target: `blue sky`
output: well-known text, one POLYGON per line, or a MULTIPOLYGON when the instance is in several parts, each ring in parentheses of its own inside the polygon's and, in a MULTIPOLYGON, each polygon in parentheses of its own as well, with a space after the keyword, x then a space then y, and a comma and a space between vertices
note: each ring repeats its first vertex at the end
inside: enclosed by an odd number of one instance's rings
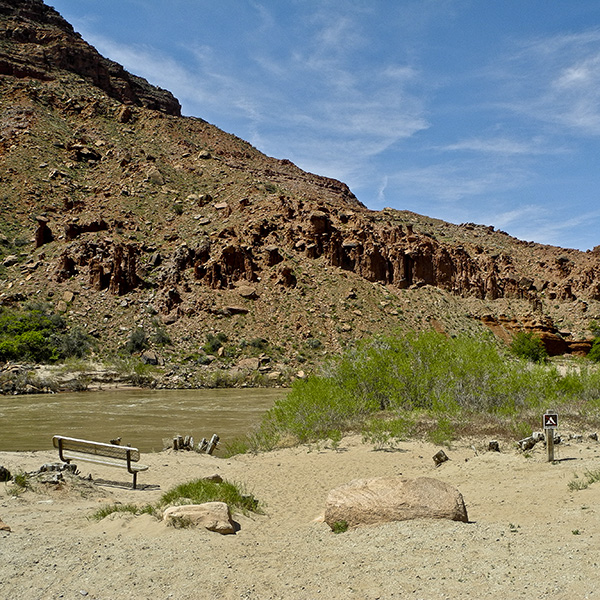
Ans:
POLYGON ((182 105, 184 114, 200 117, 244 139, 269 156, 289 159, 305 170, 345 181, 363 204, 377 210, 387 207, 409 210, 455 223, 470 222, 492 225, 522 239, 585 250, 600 244, 600 2, 593 0, 46 0, 104 55, 124 65, 130 71, 174 93, 182 105))

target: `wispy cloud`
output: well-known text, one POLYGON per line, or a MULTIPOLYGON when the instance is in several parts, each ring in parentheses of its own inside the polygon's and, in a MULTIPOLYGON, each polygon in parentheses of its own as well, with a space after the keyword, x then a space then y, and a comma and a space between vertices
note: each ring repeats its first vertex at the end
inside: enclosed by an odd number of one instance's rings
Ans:
POLYGON ((475 197, 487 197, 491 200, 498 194, 515 188, 522 184, 528 177, 528 173, 523 168, 515 166, 511 168, 497 168, 493 165, 484 165, 478 162, 466 161, 433 164, 429 166, 398 170, 390 179, 396 188, 402 191, 406 197, 421 198, 433 203, 452 204, 475 197))
POLYGON ((488 138, 472 138, 437 148, 440 150, 447 151, 467 151, 488 154, 494 154, 510 156, 515 155, 528 155, 562 154, 569 151, 564 146, 558 147, 549 140, 537 137, 531 140, 519 140, 506 137, 492 137, 488 138))
POLYGON ((502 74, 506 90, 510 90, 510 98, 507 103, 508 107, 520 113, 564 127, 572 129, 583 135, 600 135, 600 28, 573 34, 557 35, 522 43, 519 50, 510 56, 503 65, 502 74))

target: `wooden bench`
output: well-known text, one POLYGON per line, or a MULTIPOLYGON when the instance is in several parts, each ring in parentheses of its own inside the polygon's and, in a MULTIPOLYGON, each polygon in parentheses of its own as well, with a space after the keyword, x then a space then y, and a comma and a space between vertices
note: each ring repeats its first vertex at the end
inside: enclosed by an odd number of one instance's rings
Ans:
POLYGON ((58 449, 60 460, 67 463, 74 461, 85 461, 115 467, 126 468, 133 476, 133 489, 136 489, 137 473, 148 469, 147 465, 137 464, 140 459, 140 453, 138 449, 133 447, 102 443, 61 436, 53 436, 53 446, 58 449))

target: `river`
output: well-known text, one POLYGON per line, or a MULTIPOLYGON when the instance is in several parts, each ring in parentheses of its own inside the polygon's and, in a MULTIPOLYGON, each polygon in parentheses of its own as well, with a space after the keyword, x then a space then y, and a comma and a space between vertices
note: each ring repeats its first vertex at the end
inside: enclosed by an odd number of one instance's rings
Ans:
POLYGON ((105 442, 118 437, 122 438, 121 444, 129 444, 144 452, 161 451, 166 441, 177 435, 192 435, 197 443, 203 437, 209 439, 215 433, 220 436, 222 445, 237 437, 241 437, 259 423, 263 414, 280 398, 287 394, 285 389, 243 389, 190 390, 123 390, 35 395, 0 396, 0 451, 27 451, 52 449, 52 435, 61 435, 105 442))

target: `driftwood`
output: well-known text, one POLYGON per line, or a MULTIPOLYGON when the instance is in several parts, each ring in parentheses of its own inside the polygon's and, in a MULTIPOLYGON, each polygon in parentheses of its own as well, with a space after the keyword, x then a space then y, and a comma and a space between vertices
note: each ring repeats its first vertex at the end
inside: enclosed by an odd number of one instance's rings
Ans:
POLYGON ((197 452, 204 453, 211 455, 216 450, 220 439, 217 434, 213 434, 213 435, 209 442, 206 438, 202 438, 196 448, 194 448, 194 438, 191 436, 185 436, 178 435, 173 438, 173 450, 188 450, 188 451, 196 449, 197 452))

